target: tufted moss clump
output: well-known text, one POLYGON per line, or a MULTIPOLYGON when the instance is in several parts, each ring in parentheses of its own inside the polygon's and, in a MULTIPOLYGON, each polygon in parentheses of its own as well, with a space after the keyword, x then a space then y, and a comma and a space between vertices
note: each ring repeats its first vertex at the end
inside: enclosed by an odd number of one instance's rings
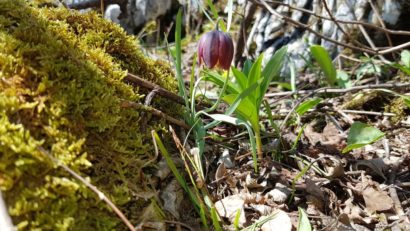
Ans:
MULTIPOLYGON (((156 207, 152 192, 142 171, 146 163, 154 157, 149 132, 141 132, 141 112, 120 106, 123 100, 139 102, 144 93, 122 82, 128 70, 169 90, 175 90, 176 86, 171 69, 165 65, 146 58, 138 48, 134 38, 126 35, 120 27, 104 20, 94 12, 82 14, 62 8, 39 7, 31 1, 17 0, 0 0, 0 186, 14 222, 20 230, 122 230, 126 228, 110 209, 92 192, 59 167, 40 151, 39 147, 49 151, 58 160, 89 180, 107 195, 125 214, 134 224, 138 224, 144 211, 156 207)), ((150 117, 148 121, 144 120, 145 131, 162 129, 166 123, 150 117)))

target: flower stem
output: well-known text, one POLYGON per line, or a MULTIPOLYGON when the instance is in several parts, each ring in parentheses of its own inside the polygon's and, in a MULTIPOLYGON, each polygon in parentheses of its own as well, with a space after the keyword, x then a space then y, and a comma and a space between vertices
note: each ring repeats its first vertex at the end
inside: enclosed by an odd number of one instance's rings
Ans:
POLYGON ((260 161, 263 157, 262 142, 260 133, 260 129, 259 126, 255 128, 254 128, 256 143, 258 158, 260 161))
POLYGON ((204 112, 208 113, 214 111, 216 108, 217 110, 218 105, 220 104, 221 100, 225 93, 230 77, 230 69, 228 69, 227 74, 227 76, 225 80, 224 84, 220 93, 218 97, 216 102, 215 103, 211 108, 204 110, 204 112))

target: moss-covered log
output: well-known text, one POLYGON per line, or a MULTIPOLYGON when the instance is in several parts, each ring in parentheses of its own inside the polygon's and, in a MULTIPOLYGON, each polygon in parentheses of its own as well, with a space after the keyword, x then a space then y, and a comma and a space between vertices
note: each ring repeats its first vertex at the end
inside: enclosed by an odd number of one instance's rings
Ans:
MULTIPOLYGON (((121 230, 126 228, 111 210, 89 190, 39 152, 37 148, 41 146, 62 162, 88 179, 110 197, 125 213, 128 218, 136 224, 144 210, 152 208, 154 201, 137 195, 151 195, 142 170, 143 165, 153 156, 151 139, 148 132, 140 132, 140 112, 121 107, 121 100, 140 102, 143 93, 122 82, 128 70, 169 90, 175 90, 176 86, 171 69, 165 65, 146 58, 137 47, 135 38, 126 35, 120 27, 106 21, 94 12, 82 14, 62 8, 37 7, 35 3, 21 0, 0 0, 0 188, 4 193, 13 221, 22 230, 121 230)), ((145 125, 146 131, 163 128, 166 124, 150 117, 145 125)))

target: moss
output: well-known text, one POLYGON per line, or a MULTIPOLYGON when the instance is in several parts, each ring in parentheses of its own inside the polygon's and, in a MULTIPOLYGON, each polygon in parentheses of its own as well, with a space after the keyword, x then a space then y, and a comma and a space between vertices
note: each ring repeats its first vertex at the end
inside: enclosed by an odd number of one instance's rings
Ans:
MULTIPOLYGON (((39 8, 34 3, 21 0, 2 0, 0 4, 0 188, 4 193, 13 220, 20 230, 122 230, 126 228, 97 196, 61 169, 57 167, 38 151, 39 145, 49 151, 63 163, 87 178, 113 200, 136 225, 143 210, 152 203, 135 196, 142 193, 148 193, 147 180, 142 172, 143 164, 154 155, 149 134, 140 132, 140 112, 134 110, 121 108, 121 101, 126 100, 140 102, 143 92, 122 82, 128 70, 167 89, 175 91, 176 86, 171 69, 166 65, 146 58, 138 48, 134 38, 126 35, 121 28, 100 18, 96 13, 91 12, 84 14, 62 8, 39 8)), ((166 124, 150 117, 146 125, 147 130, 164 128, 166 124)))
POLYGON ((409 108, 401 97, 397 97, 393 99, 392 99, 390 104, 386 105, 385 111, 388 112, 394 113, 396 115, 391 118, 391 119, 393 123, 398 123, 406 118, 406 117, 409 112, 409 108))
POLYGON ((358 109, 371 110, 382 110, 383 105, 387 102, 388 102, 388 99, 383 92, 377 91, 371 91, 367 92, 361 92, 348 97, 351 97, 344 103, 343 108, 348 109, 353 109, 360 110, 358 109))

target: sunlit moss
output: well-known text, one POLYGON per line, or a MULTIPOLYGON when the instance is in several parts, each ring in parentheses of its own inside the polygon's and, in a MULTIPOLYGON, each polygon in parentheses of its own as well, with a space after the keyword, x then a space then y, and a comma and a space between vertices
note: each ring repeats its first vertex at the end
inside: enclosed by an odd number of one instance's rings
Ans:
MULTIPOLYGON (((153 156, 151 140, 148 132, 141 132, 139 111, 121 107, 121 101, 126 100, 140 102, 143 93, 122 82, 128 70, 167 89, 175 91, 176 86, 171 69, 167 65, 146 58, 139 50, 133 37, 127 36, 121 28, 100 18, 97 14, 92 12, 84 14, 62 8, 40 8, 29 2, 21 0, 1 0, 0 5, 0 188, 3 192, 14 222, 22 230, 121 230, 126 228, 121 222, 96 195, 53 163, 38 150, 39 145, 49 151, 62 162, 88 179, 110 197, 136 225, 144 208, 153 203, 134 196, 149 191, 141 167, 153 156)), ((164 123, 151 116, 145 124, 146 131, 165 127, 164 123)))

